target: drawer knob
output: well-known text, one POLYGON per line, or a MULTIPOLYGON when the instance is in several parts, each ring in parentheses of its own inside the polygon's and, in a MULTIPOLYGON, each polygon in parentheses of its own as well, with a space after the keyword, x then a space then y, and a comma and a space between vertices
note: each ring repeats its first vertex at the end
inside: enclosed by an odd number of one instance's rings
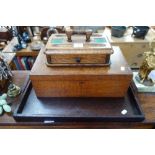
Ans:
POLYGON ((137 54, 137 58, 138 56, 139 58, 143 56, 143 54, 139 53, 141 54, 137 54))
POLYGON ((80 61, 82 60, 78 57, 74 59, 76 60, 75 61, 78 63, 82 62, 80 61))

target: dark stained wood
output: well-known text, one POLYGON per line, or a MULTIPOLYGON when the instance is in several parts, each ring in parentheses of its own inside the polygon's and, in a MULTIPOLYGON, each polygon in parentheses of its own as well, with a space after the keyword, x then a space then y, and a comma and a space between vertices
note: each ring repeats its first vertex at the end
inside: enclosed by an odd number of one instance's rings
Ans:
POLYGON ((11 122, 7 123, 7 122, 4 124, 0 124, 0 128, 4 128, 2 129, 8 128, 6 129, 11 128, 18 129, 22 128, 27 129, 150 129, 155 128, 155 125, 151 124, 153 123, 148 124, 146 123, 128 122, 94 122, 73 122, 61 123, 63 122, 47 124, 36 122, 21 122, 13 123, 11 122))
POLYGON ((132 80, 131 86, 132 84, 132 89, 134 92, 135 96, 136 96, 138 97, 141 104, 142 109, 145 109, 146 112, 145 117, 145 121, 148 122, 150 121, 151 122, 155 120, 155 115, 151 115, 154 113, 155 113, 155 109, 153 108, 155 104, 155 93, 151 92, 152 93, 138 93, 138 91, 133 81, 132 80))
POLYGON ((37 57, 39 53, 39 51, 34 51, 30 49, 31 50, 23 49, 21 50, 17 52, 16 51, 16 56, 25 56, 23 57, 28 56, 37 57))
MULTIPOLYGON (((47 123, 47 124, 40 122, 16 122, 12 116, 12 115, 5 114, 2 116, 0 116, 0 128, 88 128, 86 129, 95 128, 140 128, 138 129, 145 128, 155 128, 155 94, 151 93, 140 93, 142 94, 138 94, 138 96, 140 100, 140 104, 145 115, 145 120, 141 122, 111 122, 113 121, 107 122, 71 122, 47 123)), ((19 71, 14 74, 16 78, 15 78, 18 84, 18 85, 22 85, 23 81, 25 81, 25 75, 27 78, 27 74, 30 72, 23 71, 19 71)), ((17 105, 18 99, 17 97, 17 102, 15 102, 12 106, 13 112, 17 105)))
POLYGON ((114 47, 114 54, 111 55, 111 65, 108 67, 47 67, 45 63, 46 62, 46 58, 44 54, 43 53, 44 49, 42 49, 42 50, 38 56, 36 61, 31 71, 30 76, 33 86, 37 95, 37 96, 42 97, 123 97, 126 93, 131 81, 132 77, 132 72, 129 67, 120 50, 118 47, 114 47))
POLYGON ((49 121, 60 122, 83 121, 87 122, 87 121, 91 122, 102 121, 124 121, 122 122, 129 121, 140 121, 144 120, 144 116, 139 105, 139 100, 135 97, 131 88, 132 87, 129 88, 127 93, 124 98, 91 98, 93 97, 85 98, 37 98, 31 84, 25 89, 25 92, 22 99, 19 104, 19 105, 14 112, 14 116, 16 120, 21 121, 42 121, 40 122, 49 121), (127 109, 127 113, 128 114, 124 115, 121 113, 123 109, 127 109))
POLYGON ((7 41, 12 39, 12 33, 5 28, 0 28, 0 41, 6 41, 7 43, 7 41))
POLYGON ((145 113, 145 120, 144 122, 150 123, 154 122, 154 126, 155 124, 154 120, 155 122, 155 93, 140 93, 138 94, 137 94, 140 100, 142 109, 144 109, 145 113))
MULTIPOLYGON (((29 71, 13 71, 13 81, 15 82, 12 82, 20 87, 22 92, 23 92, 29 78, 29 71)), ((21 95, 17 96, 16 98, 12 99, 8 99, 8 102, 11 103, 12 111, 13 109, 13 112, 16 107, 18 101, 21 97, 21 95)), ((2 116, 0 116, 0 124, 4 121, 5 121, 8 122, 5 120, 9 119, 7 120, 11 121, 9 120, 14 121, 12 117, 10 117, 12 114, 11 115, 6 113, 2 116), (3 119, 4 117, 4 120, 3 119)), ((3 93, 5 93, 8 91, 6 90, 7 91, 3 93)))

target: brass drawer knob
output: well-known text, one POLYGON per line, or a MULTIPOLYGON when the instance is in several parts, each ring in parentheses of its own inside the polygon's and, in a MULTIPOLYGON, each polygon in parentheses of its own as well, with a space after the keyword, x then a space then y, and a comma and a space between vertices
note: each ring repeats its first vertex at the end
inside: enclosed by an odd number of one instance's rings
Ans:
POLYGON ((139 58, 143 56, 143 54, 141 53, 136 55, 138 56, 136 57, 140 57, 139 58))
POLYGON ((79 63, 81 62, 81 58, 77 57, 76 59, 75 57, 75 61, 78 63, 79 63))

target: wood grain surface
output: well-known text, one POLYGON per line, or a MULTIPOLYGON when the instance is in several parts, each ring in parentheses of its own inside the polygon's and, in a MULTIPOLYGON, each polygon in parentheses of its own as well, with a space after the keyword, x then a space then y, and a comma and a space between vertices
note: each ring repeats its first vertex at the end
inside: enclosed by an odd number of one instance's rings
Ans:
POLYGON ((111 65, 108 67, 47 67, 45 63, 46 62, 46 58, 44 54, 43 53, 44 50, 41 51, 31 71, 30 76, 34 88, 38 97, 92 97, 90 96, 97 97, 123 97, 127 90, 130 84, 132 77, 132 73, 127 63, 122 54, 120 49, 118 47, 114 47, 114 53, 111 57, 111 65))
POLYGON ((107 63, 106 54, 97 54, 93 53, 95 54, 70 54, 64 55, 66 54, 62 54, 46 55, 50 58, 47 58, 48 63, 51 64, 103 64, 107 63))
MULTIPOLYGON (((145 115, 145 120, 141 122, 111 122, 113 121, 107 122, 67 122, 51 123, 35 122, 16 122, 12 116, 12 114, 9 114, 11 115, 5 113, 3 116, 0 116, 0 128, 44 128, 56 128, 56 129, 60 128, 64 129, 65 128, 85 128, 89 129, 96 128, 137 128, 141 129, 146 128, 155 128, 155 94, 153 93, 137 93, 137 95, 140 100, 140 104, 145 115)), ((28 71, 26 74, 26 71, 15 71, 14 74, 16 81, 15 83, 18 83, 18 85, 22 85, 22 84, 29 73, 28 71)), ((12 109, 14 112, 14 110, 18 104, 18 99, 19 101, 20 95, 19 98, 16 98, 16 101, 12 103, 12 109)))
MULTIPOLYGON (((111 44, 109 42, 107 37, 101 33, 94 33, 91 37, 90 42, 87 42, 85 41, 86 39, 85 35, 73 35, 72 38, 72 42, 68 42, 67 39, 67 38, 66 34, 52 34, 48 41, 46 45, 46 49, 49 50, 73 50, 74 43, 83 43, 83 47, 82 49, 85 50, 98 49, 102 50, 100 49, 111 49, 111 44), (94 38, 103 38, 104 36, 105 42, 103 45, 102 43, 98 44, 94 42, 94 38), (61 44, 52 44, 52 40, 57 39, 59 39, 57 38, 63 39, 63 43, 61 44)), ((81 50, 81 47, 76 47, 76 49, 80 49, 81 50)))
POLYGON ((85 35, 73 35, 72 38, 72 42, 68 42, 65 34, 53 34, 49 39, 44 52, 47 57, 47 60, 48 64, 62 64, 60 65, 67 64, 106 64, 109 62, 110 56, 113 52, 113 50, 107 38, 101 34, 96 34, 96 36, 100 36, 98 37, 105 40, 105 42, 103 43, 95 43, 94 45, 93 37, 95 36, 92 36, 92 38, 90 42, 86 42, 85 39, 85 35), (62 39, 63 41, 63 43, 59 44, 54 44, 51 42, 55 39, 62 39), (82 47, 79 47, 79 44, 82 45, 82 47))

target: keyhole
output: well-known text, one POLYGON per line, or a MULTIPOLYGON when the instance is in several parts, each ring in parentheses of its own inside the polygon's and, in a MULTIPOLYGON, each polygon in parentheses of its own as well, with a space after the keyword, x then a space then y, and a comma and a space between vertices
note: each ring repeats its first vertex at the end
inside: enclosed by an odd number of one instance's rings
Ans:
POLYGON ((75 62, 80 63, 81 61, 81 60, 79 57, 74 59, 77 61, 75 62))

